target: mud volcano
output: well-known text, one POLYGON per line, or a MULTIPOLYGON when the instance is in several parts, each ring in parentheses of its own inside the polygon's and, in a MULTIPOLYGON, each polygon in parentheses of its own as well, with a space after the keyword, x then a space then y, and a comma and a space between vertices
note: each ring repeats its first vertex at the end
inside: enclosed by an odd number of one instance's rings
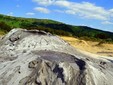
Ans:
POLYGON ((82 51, 76 49, 71 46, 66 42, 59 37, 43 31, 35 30, 31 30, 17 29, 13 29, 6 35, 0 40, 0 85, 113 85, 113 58, 111 57, 105 57, 96 55, 82 51))

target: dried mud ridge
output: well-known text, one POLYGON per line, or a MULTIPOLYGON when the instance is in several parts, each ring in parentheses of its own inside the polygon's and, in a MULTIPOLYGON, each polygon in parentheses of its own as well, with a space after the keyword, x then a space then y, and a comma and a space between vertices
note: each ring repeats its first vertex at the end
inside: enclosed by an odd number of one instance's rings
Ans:
POLYGON ((76 49, 72 47, 66 42, 57 36, 53 36, 52 34, 37 30, 32 30, 14 29, 11 31, 0 40, 0 85, 112 85, 113 83, 113 59, 92 54, 83 52, 76 49))

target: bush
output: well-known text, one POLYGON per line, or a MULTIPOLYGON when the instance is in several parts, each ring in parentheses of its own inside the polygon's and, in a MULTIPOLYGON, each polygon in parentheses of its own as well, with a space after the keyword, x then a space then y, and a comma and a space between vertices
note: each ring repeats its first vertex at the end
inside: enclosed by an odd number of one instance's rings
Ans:
POLYGON ((9 32, 11 29, 11 27, 4 22, 0 22, 0 30, 5 32, 9 32))
POLYGON ((62 30, 58 30, 49 28, 42 26, 39 26, 35 27, 30 27, 25 29, 32 30, 33 29, 47 31, 45 32, 50 32, 50 33, 59 35, 66 36, 72 36, 72 34, 68 32, 62 30))

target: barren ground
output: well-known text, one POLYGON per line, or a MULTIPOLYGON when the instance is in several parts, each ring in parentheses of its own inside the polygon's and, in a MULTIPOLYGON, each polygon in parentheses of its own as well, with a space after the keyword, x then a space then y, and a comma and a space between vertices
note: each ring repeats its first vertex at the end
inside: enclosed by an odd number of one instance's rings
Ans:
POLYGON ((113 55, 113 44, 104 44, 98 45, 99 42, 94 42, 90 41, 80 40, 76 38, 73 37, 61 36, 61 38, 68 42, 70 43, 68 44, 70 44, 76 48, 82 50, 96 54, 107 56, 112 57, 113 55))

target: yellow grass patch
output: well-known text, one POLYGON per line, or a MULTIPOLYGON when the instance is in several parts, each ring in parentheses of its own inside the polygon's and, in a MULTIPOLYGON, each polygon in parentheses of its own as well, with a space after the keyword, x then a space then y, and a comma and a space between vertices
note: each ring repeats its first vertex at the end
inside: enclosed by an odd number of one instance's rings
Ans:
POLYGON ((73 37, 62 36, 60 37, 69 43, 76 48, 82 50, 96 54, 108 56, 113 56, 113 44, 103 44, 99 46, 100 45, 96 45, 100 42, 87 41, 78 39, 73 37))

